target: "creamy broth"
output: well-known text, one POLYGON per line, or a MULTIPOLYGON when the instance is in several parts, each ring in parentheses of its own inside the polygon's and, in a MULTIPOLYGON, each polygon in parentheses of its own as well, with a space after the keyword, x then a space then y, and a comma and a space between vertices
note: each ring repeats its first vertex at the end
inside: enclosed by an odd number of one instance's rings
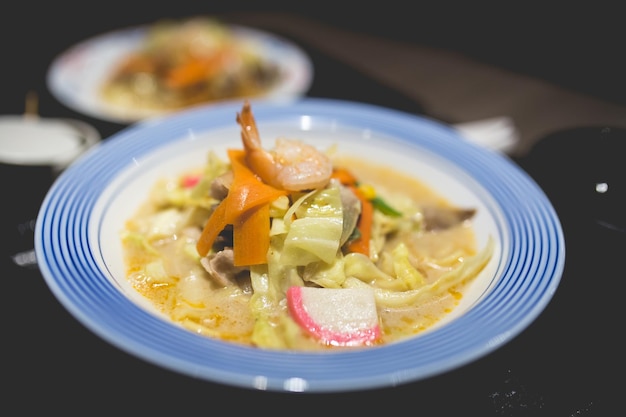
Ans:
MULTIPOLYGON (((208 216, 208 211, 196 210, 184 220, 195 227, 173 228, 170 235, 165 231, 148 239, 151 245, 137 244, 137 236, 146 236, 154 226, 153 219, 155 214, 169 207, 163 197, 164 191, 179 187, 180 179, 161 179, 150 198, 127 223, 123 241, 128 280, 137 291, 152 302, 157 310, 174 322, 197 334, 239 344, 254 346, 253 335, 256 319, 250 304, 254 292, 248 279, 242 277, 236 285, 219 285, 210 275, 193 254, 202 226, 208 216), (162 263, 153 263, 158 258, 162 263)), ((467 259, 475 256, 478 252, 472 223, 470 219, 457 222, 440 230, 396 233, 387 237, 375 261, 382 270, 389 272, 391 262, 388 255, 401 241, 409 250, 412 264, 424 277, 427 283, 433 283, 450 271, 460 267, 467 259)), ((472 275, 431 296, 418 297, 419 302, 400 306, 377 305, 382 334, 376 345, 392 343, 418 334, 431 328, 455 308, 476 274, 472 275)), ((333 165, 346 167, 363 183, 373 186, 377 194, 394 207, 434 207, 438 209, 454 209, 447 199, 415 178, 411 178, 390 168, 343 156, 334 156, 333 165)), ((282 341, 273 346, 261 346, 267 348, 303 350, 318 350, 339 349, 320 343, 308 335, 291 319, 285 301, 275 304, 270 320, 278 333, 288 335, 287 342, 282 341)), ((477 269, 484 267, 485 261, 477 269)))

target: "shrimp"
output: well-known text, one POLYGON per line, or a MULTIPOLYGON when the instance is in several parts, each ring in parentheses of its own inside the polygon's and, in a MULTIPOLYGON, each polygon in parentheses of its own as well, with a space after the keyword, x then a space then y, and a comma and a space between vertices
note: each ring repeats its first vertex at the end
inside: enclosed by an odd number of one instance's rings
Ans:
POLYGON ((271 151, 265 150, 262 146, 257 126, 248 101, 246 99, 241 113, 237 113, 236 119, 242 128, 241 135, 246 155, 246 162, 252 171, 261 178, 264 182, 277 188, 289 191, 297 191, 324 188, 329 182, 332 172, 332 164, 328 156, 311 146, 300 141, 280 138, 276 140, 275 148, 271 151))

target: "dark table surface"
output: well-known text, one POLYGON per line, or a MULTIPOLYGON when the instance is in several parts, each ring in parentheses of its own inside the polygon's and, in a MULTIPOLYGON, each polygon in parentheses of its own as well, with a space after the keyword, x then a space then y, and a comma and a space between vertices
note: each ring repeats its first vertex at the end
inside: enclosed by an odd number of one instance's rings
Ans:
MULTIPOLYGON (((558 290, 544 312, 519 336, 488 356, 455 370, 424 380, 392 388, 336 394, 288 394, 254 391, 220 385, 183 376, 147 363, 117 349, 90 332, 68 313, 50 292, 36 266, 21 267, 12 262, 11 255, 32 245, 32 222, 45 190, 21 190, 17 187, 4 187, 14 196, 31 203, 32 209, 16 213, 3 208, 2 228, 4 245, 1 267, 4 272, 2 319, 4 347, 2 357, 3 407, 23 416, 41 410, 69 415, 90 415, 97 410, 102 415, 128 409, 147 415, 174 413, 187 416, 243 408, 272 413, 328 412, 334 409, 375 413, 407 413, 419 415, 534 416, 586 416, 615 415, 618 394, 623 386, 619 381, 623 367, 624 344, 620 336, 621 322, 614 318, 625 316, 618 309, 621 303, 618 282, 624 276, 622 262, 626 247, 623 234, 597 225, 579 203, 576 184, 568 182, 568 193, 556 183, 540 154, 531 154, 512 159, 535 178, 553 202, 562 220, 567 247, 565 270, 558 290)), ((425 113, 421 103, 374 80, 305 43, 300 43, 315 63, 315 80, 307 96, 335 98, 373 103, 420 115, 425 113)), ((104 139, 126 127, 94 119, 67 110, 46 92, 45 85, 39 85, 40 109, 50 116, 80 118, 97 128, 104 139)))

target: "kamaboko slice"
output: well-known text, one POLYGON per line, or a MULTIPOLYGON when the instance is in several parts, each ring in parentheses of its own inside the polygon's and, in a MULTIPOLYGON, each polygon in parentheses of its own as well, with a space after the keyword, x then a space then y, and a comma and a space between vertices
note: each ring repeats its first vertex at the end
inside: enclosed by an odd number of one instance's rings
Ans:
POLYGON ((287 298, 289 311, 294 320, 309 334, 324 344, 335 346, 365 346, 375 344, 380 337, 381 333, 373 289, 365 288, 333 289, 312 287, 292 286, 287 290, 287 298))

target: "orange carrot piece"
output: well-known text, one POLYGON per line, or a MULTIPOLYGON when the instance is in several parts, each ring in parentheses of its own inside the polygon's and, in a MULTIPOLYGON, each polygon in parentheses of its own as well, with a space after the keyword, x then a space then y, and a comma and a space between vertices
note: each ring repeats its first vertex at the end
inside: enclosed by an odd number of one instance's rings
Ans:
POLYGON ((245 151, 241 150, 229 150, 228 153, 233 171, 233 181, 230 189, 235 192, 229 193, 228 197, 229 201, 229 209, 235 212, 237 216, 249 209, 264 204, 269 203, 281 196, 289 193, 285 190, 278 189, 266 184, 249 169, 245 162, 245 151))
POLYGON ((196 245, 196 248, 199 255, 204 256, 209 252, 216 238, 219 234, 231 221, 226 208, 227 204, 226 200, 223 200, 215 209, 204 226, 202 233, 196 245))
POLYGON ((370 253, 370 242, 373 223, 373 216, 374 212, 373 205, 356 186, 351 186, 351 188, 360 201, 362 206, 360 215, 357 223, 357 227, 360 232, 360 236, 348 244, 347 248, 349 252, 354 252, 363 254, 369 257, 370 253))
POLYGON ((357 182, 357 180, 350 171, 344 168, 338 167, 334 167, 330 178, 338 179, 341 184, 346 185, 355 185, 357 182))
MULTIPOLYGON (((196 246, 198 253, 202 256, 206 256, 219 233, 229 224, 235 224, 247 211, 270 203, 282 195, 286 195, 287 191, 274 188, 262 182, 245 164, 245 152, 241 150, 229 150, 228 154, 233 172, 233 180, 227 197, 219 204, 206 223, 196 246)), ((269 230, 266 237, 269 241, 269 230)), ((237 248, 233 248, 236 253, 237 248)))
POLYGON ((269 204, 265 204, 247 211, 233 224, 234 266, 242 266, 262 264, 267 263, 267 254, 270 244, 270 240, 269 235, 270 231, 269 204))
POLYGON ((192 58, 183 64, 173 68, 166 74, 165 83, 169 88, 183 88, 189 86, 216 75, 221 69, 225 53, 218 53, 209 57, 199 58, 192 58))

